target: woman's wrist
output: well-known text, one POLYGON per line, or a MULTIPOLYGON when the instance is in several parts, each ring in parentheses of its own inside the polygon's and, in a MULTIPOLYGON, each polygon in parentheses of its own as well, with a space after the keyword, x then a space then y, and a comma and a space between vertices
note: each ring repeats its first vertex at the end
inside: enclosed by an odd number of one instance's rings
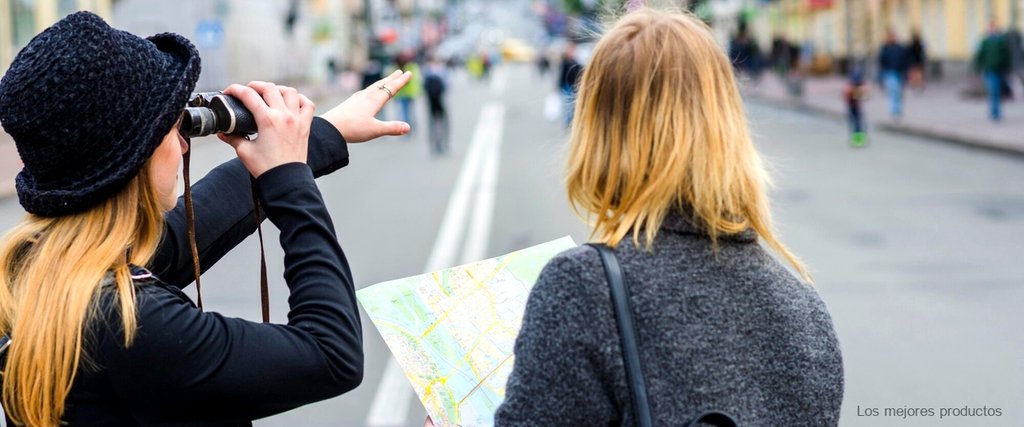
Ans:
POLYGON ((300 162, 291 162, 276 166, 266 171, 256 178, 256 188, 261 199, 273 199, 283 197, 293 190, 300 183, 309 182, 313 182, 313 177, 311 169, 306 163, 300 162))

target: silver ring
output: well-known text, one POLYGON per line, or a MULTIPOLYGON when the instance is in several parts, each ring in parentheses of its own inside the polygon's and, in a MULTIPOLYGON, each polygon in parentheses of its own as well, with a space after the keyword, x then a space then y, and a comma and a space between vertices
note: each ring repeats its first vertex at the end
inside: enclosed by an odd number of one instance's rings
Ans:
POLYGON ((382 84, 378 86, 378 89, 381 90, 385 91, 389 95, 389 99, 394 97, 392 96, 394 96, 392 91, 384 84, 382 84))

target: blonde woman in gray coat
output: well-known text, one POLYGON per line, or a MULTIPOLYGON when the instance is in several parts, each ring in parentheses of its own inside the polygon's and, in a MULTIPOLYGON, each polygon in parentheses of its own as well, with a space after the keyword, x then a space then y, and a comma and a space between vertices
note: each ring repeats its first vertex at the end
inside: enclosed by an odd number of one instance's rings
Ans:
MULTIPOLYGON (((744 110, 730 63, 705 24, 690 14, 643 9, 622 17, 598 43, 580 84, 568 162, 567 191, 577 210, 592 219, 593 240, 614 247, 630 291, 642 372, 646 378, 654 426, 682 426, 706 410, 727 412, 742 426, 837 425, 843 391, 843 373, 840 349, 829 313, 813 286, 806 267, 781 242, 773 230, 766 188, 769 180, 749 134, 744 110)), ((547 264, 531 293, 515 348, 514 369, 494 422, 499 426, 560 426, 633 425, 635 421, 608 284, 599 254, 592 247, 582 246, 560 254, 547 264)))

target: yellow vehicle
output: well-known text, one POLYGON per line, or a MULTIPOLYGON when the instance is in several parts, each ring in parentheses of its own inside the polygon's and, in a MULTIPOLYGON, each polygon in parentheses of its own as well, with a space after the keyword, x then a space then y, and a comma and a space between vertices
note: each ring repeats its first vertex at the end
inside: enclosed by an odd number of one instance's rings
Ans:
POLYGON ((502 43, 501 48, 502 55, 504 60, 510 62, 532 62, 537 54, 534 48, 522 40, 513 38, 508 38, 502 43))

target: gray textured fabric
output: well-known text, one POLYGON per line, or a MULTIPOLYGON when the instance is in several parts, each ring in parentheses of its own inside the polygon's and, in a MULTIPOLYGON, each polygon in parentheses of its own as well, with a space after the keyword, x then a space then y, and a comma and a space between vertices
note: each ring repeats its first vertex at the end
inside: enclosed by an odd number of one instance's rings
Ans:
MULTIPOLYGON (((842 358, 831 319, 817 292, 792 274, 760 247, 752 230, 720 240, 717 258, 708 238, 678 214, 667 217, 651 252, 636 249, 630 239, 616 248, 631 294, 641 356, 656 426, 682 426, 704 410, 715 409, 732 414, 742 426, 826 426, 837 425, 843 392, 842 358)), ((506 398, 496 413, 496 426, 633 425, 633 414, 607 282, 598 252, 583 245, 561 253, 547 264, 529 298, 522 329, 516 341, 514 370, 508 382, 506 398)))

